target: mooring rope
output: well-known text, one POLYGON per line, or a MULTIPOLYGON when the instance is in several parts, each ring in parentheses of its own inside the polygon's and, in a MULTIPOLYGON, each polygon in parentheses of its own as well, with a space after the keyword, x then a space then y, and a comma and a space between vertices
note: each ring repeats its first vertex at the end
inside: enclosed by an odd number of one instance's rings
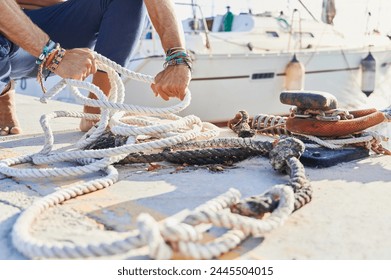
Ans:
MULTIPOLYGON (((316 136, 305 134, 291 132, 287 130, 286 125, 287 117, 271 115, 261 114, 256 115, 250 123, 250 118, 247 112, 242 110, 237 113, 233 119, 228 122, 230 128, 241 137, 252 137, 257 133, 267 135, 277 136, 284 135, 310 140, 313 143, 306 143, 306 147, 310 148, 315 147, 325 147, 329 149, 339 149, 349 145, 356 145, 360 144, 369 150, 371 150, 379 154, 389 154, 391 152, 381 146, 382 141, 388 141, 387 137, 383 136, 376 132, 370 131, 365 131, 360 134, 362 135, 348 135, 343 138, 335 138, 325 137, 321 138, 316 136)), ((391 121, 391 109, 389 108, 380 111, 384 114, 385 119, 389 122, 391 121)))
POLYGON ((148 245, 150 258, 167 259, 172 257, 175 248, 183 255, 198 259, 208 259, 217 257, 237 246, 242 240, 251 235, 255 236, 268 232, 282 224, 292 212, 310 200, 310 186, 304 174, 304 168, 298 159, 303 151, 303 143, 294 139, 285 139, 274 145, 269 142, 259 142, 233 138, 212 139, 220 133, 215 126, 203 122, 196 116, 179 117, 174 114, 189 106, 191 95, 188 90, 184 100, 176 105, 166 108, 144 107, 124 104, 124 86, 119 75, 147 83, 153 82, 153 77, 128 70, 100 55, 95 52, 98 68, 108 72, 111 88, 110 95, 108 99, 99 88, 87 82, 64 79, 51 89, 40 101, 45 102, 67 86, 83 105, 101 108, 101 115, 60 111, 43 116, 40 122, 45 134, 45 142, 41 151, 35 154, 0 160, 0 177, 8 176, 23 178, 61 177, 78 176, 101 170, 108 174, 104 177, 59 190, 36 201, 19 216, 12 230, 12 242, 16 249, 28 258, 81 258, 113 255, 127 252, 148 245), (286 185, 275 186, 262 196, 270 198, 270 206, 265 209, 253 209, 254 204, 239 200, 240 194, 238 190, 233 189, 197 208, 182 220, 170 218, 159 223, 147 214, 141 214, 137 219, 137 230, 125 234, 121 234, 109 241, 74 243, 42 240, 34 236, 30 230, 33 224, 42 213, 53 207, 76 197, 109 187, 118 180, 118 173, 113 164, 125 159, 127 156, 142 153, 150 153, 156 150, 172 149, 174 152, 185 148, 194 147, 201 149, 208 146, 253 149, 264 155, 271 154, 271 162, 274 168, 290 174, 290 182, 286 185), (99 122, 78 141, 76 147, 64 152, 53 151, 54 137, 48 121, 62 117, 99 119, 99 122), (101 148, 93 150, 81 150, 98 140, 108 127, 117 134, 126 135, 126 139, 122 145, 109 148, 101 148), (201 242, 203 231, 198 228, 199 223, 206 223, 225 228, 229 230, 218 238, 207 243, 201 242), (65 161, 73 161, 82 165, 72 167, 50 168, 16 168, 13 166, 25 163, 39 164, 49 164, 65 161), (267 219, 260 220, 244 216, 250 210, 259 216, 267 212, 272 212, 267 219), (79 88, 93 92, 99 99, 93 100, 81 95, 79 88), (138 142, 137 136, 150 137, 150 141, 138 142), (161 124, 156 120, 165 120, 161 124))

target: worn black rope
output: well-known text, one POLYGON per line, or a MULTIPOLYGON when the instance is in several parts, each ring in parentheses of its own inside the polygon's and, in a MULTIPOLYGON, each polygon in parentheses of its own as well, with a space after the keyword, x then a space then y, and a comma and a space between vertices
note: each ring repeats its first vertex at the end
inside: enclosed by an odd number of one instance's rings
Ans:
POLYGON ((222 164, 232 162, 232 163, 244 160, 244 159, 264 154, 264 152, 262 151, 245 148, 211 148, 211 149, 175 151, 163 151, 159 153, 151 154, 144 154, 140 153, 134 154, 130 154, 118 163, 121 164, 145 163, 165 161, 177 164, 206 165, 204 164, 222 164))
MULTIPOLYGON (((197 141, 188 142, 176 145, 158 152, 152 152, 151 154, 139 153, 135 153, 129 154, 126 158, 119 162, 120 164, 147 163, 165 161, 180 164, 186 163, 196 165, 230 163, 240 161, 253 156, 268 156, 271 164, 275 170, 290 176, 289 185, 293 188, 295 199, 294 210, 298 209, 310 202, 312 195, 312 189, 309 181, 306 177, 304 167, 298 159, 304 151, 304 144, 299 140, 291 137, 280 140, 276 145, 269 141, 262 141, 250 138, 219 138, 211 140, 197 141)), ((230 208, 232 212, 248 216, 261 217, 266 213, 271 213, 278 205, 280 198, 268 193, 244 199, 230 208)), ((126 144, 126 137, 114 135, 110 132, 107 132, 98 140, 87 148, 90 149, 101 149, 126 144)))
POLYGON ((128 136, 117 135, 112 133, 110 130, 106 130, 97 140, 86 147, 85 148, 86 150, 93 149, 93 150, 110 148, 115 147, 123 146, 126 142, 128 138, 128 136))
MULTIPOLYGON (((305 170, 303 165, 298 159, 304 151, 304 145, 300 140, 292 138, 287 138, 280 141, 276 146, 269 154, 270 161, 275 170, 280 172, 289 174, 290 180, 288 184, 292 187, 295 195, 294 211, 299 209, 311 201, 312 195, 312 187, 305 175, 305 170)), ((276 197, 268 192, 264 194, 247 198, 243 200, 230 208, 232 212, 248 216, 257 217, 261 217, 266 213, 272 212, 278 205, 279 201, 279 197, 276 197)))
POLYGON ((290 184, 294 190, 295 198, 294 211, 299 209, 311 201, 312 197, 313 190, 309 180, 306 178, 305 173, 304 167, 298 158, 292 157, 287 160, 288 167, 290 170, 290 184))
POLYGON ((263 141, 251 138, 236 138, 228 137, 226 138, 219 138, 208 140, 187 142, 172 146, 170 149, 174 150, 197 149, 211 148, 224 147, 235 147, 246 148, 263 151, 266 153, 270 152, 273 148, 273 143, 269 141, 263 141))
MULTIPOLYGON (((221 138, 211 140, 188 142, 172 146, 168 149, 150 154, 142 153, 131 153, 122 160, 117 163, 120 164, 147 163, 165 161, 178 164, 187 164, 196 165, 215 164, 234 163, 252 157, 262 155, 266 156, 273 147, 273 143, 266 141, 262 141, 251 139, 221 138)), ((105 132, 101 138, 85 149, 102 149, 120 146, 126 143, 126 137, 114 135, 110 132, 105 132)))

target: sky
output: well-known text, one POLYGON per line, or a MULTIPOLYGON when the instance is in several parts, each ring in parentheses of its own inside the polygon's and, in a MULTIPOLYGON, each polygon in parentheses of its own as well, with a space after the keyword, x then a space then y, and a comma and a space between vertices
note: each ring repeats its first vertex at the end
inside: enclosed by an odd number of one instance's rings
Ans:
MULTIPOLYGON (((384 34, 391 32, 391 0, 335 0, 337 14, 334 20, 335 27, 343 32, 354 33, 358 33, 363 34, 369 26, 369 30, 376 28, 384 34), (369 11, 372 16, 367 16, 369 11)), ((299 9, 302 16, 306 17, 310 17, 301 5, 298 0, 207 0, 195 0, 195 2, 201 6, 205 16, 220 14, 224 14, 226 10, 226 6, 230 6, 233 13, 247 12, 251 7, 252 13, 261 13, 265 11, 278 11, 283 10, 287 11, 295 8, 299 9)), ((320 19, 323 0, 301 0, 316 18, 320 19)), ((191 12, 191 8, 181 6, 180 8, 180 17, 185 18, 191 12)), ((191 3, 191 0, 177 0, 174 2, 191 3)))

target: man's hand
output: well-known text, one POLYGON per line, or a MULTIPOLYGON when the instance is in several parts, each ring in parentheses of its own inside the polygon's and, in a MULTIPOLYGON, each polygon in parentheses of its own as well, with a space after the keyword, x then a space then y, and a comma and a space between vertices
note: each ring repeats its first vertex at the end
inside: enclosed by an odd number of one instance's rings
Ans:
POLYGON ((191 72, 189 68, 185 65, 177 65, 173 66, 169 66, 155 76, 155 83, 152 84, 151 87, 156 96, 160 95, 166 101, 173 97, 179 98, 181 100, 185 98, 186 91, 191 79, 191 72))
POLYGON ((58 75, 63 78, 69 78, 79 80, 83 80, 91 74, 95 74, 97 70, 95 59, 93 53, 90 49, 86 48, 76 48, 67 50, 63 58, 58 67, 54 72, 58 75))
MULTIPOLYGON (((173 48, 179 48, 186 49, 185 43, 183 29, 176 16, 175 9, 173 1, 149 0, 144 0, 148 13, 153 25, 157 31, 161 40, 162 46, 165 52, 173 48)), ((176 97, 182 100, 184 99, 191 77, 191 72, 187 65, 171 65, 167 67, 155 77, 155 83, 151 86, 156 96, 160 95, 165 101, 172 97, 176 97)))

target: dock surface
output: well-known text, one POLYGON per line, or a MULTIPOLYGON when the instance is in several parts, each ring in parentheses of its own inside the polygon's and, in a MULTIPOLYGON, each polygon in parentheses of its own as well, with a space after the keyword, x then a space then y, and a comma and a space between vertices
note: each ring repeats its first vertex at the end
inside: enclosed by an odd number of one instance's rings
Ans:
MULTIPOLYGON (((306 174, 313 187, 313 197, 311 202, 291 215, 284 225, 261 237, 246 239, 241 245, 230 252, 221 256, 220 259, 315 260, 338 260, 343 259, 362 260, 391 260, 391 241, 388 237, 391 230, 391 156, 372 155, 367 158, 320 169, 306 167, 306 174)), ((148 164, 118 165, 120 180, 109 188, 73 199, 40 215, 31 230, 36 237, 45 240, 69 240, 77 242, 107 240, 119 233, 130 231, 135 228, 134 221, 140 213, 148 213, 160 221, 168 217, 179 215, 184 211, 193 209, 232 188, 238 189, 244 197, 260 194, 277 184, 285 184, 289 178, 274 171, 267 158, 257 157, 242 161, 219 171, 214 171, 208 166, 189 166, 178 169, 178 165, 162 162, 156 170, 147 170, 148 164)), ((29 207, 36 200, 61 188, 93 179, 103 175, 98 172, 80 178, 62 179, 49 178, 32 180, 12 178, 0 178, 0 259, 7 260, 27 259, 13 247, 10 232, 20 213, 29 207)), ((17 111, 24 135, 0 137, 0 159, 38 152, 42 147, 44 140, 39 122, 40 115, 58 110, 81 111, 82 106, 55 101, 44 104, 39 103, 38 98, 17 94, 17 111)), ((75 143, 83 134, 78 129, 79 119, 55 119, 52 124, 55 137, 55 148, 60 149, 75 143)), ((148 259, 147 248, 142 248, 136 252, 106 257, 104 259, 148 259)), ((221 233, 218 229, 212 230, 207 235, 212 238, 221 233)))

